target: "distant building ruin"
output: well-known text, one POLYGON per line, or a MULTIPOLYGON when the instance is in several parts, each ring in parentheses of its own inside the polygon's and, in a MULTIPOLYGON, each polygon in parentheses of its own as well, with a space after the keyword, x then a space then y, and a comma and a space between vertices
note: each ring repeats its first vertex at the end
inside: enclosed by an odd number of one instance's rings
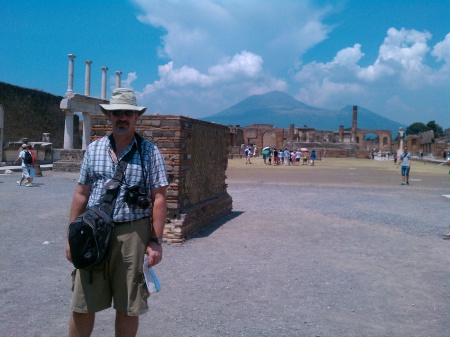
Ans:
POLYGON ((357 106, 353 106, 352 127, 349 131, 344 130, 344 126, 340 125, 338 130, 329 131, 325 130, 317 130, 306 125, 302 127, 297 127, 292 123, 289 128, 276 128, 271 124, 254 124, 246 127, 234 126, 229 126, 230 134, 230 142, 232 146, 230 157, 240 156, 242 145, 254 144, 257 148, 262 149, 268 147, 280 149, 283 148, 294 149, 304 147, 319 150, 326 150, 329 156, 336 157, 367 157, 370 151, 392 152, 395 147, 392 141, 391 130, 375 130, 358 129, 357 124, 357 106), (363 140, 367 134, 374 134, 379 138, 377 142, 363 140))

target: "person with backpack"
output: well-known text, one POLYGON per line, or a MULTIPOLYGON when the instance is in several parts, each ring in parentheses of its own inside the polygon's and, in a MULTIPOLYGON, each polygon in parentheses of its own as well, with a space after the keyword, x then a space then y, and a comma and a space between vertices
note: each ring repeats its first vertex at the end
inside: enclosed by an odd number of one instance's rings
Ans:
MULTIPOLYGON (((147 299, 149 295, 143 273, 144 254, 148 256, 147 268, 159 263, 162 258, 162 240, 166 218, 166 192, 168 183, 164 158, 157 146, 136 134, 136 125, 141 115, 146 111, 146 107, 137 106, 135 92, 127 88, 115 88, 108 104, 100 104, 103 113, 111 123, 112 134, 96 140, 88 145, 84 155, 77 186, 74 194, 68 223, 70 224, 89 208, 93 209, 101 204, 107 185, 112 180, 116 165, 131 152, 114 204, 112 219, 114 225, 112 229, 109 253, 105 261, 90 269, 75 269, 72 274, 73 286, 69 327, 69 336, 90 336, 93 331, 96 313, 111 307, 112 302, 115 310, 115 328, 116 336, 136 336, 139 323, 139 316, 148 311, 147 299)), ((66 258, 72 263, 71 247, 67 239, 66 248, 66 258)))
POLYGON ((37 158, 36 154, 32 148, 32 146, 31 144, 27 144, 27 149, 28 151, 31 155, 32 161, 30 167, 29 173, 30 173, 31 182, 32 184, 35 176, 35 167, 36 169, 37 158))
POLYGON ((30 170, 32 162, 32 158, 31 154, 27 149, 27 144, 22 144, 22 150, 19 154, 18 158, 14 161, 14 164, 21 160, 22 174, 20 181, 17 181, 17 185, 21 186, 23 181, 26 179, 27 181, 26 187, 31 187, 32 185, 32 180, 30 174, 30 170))

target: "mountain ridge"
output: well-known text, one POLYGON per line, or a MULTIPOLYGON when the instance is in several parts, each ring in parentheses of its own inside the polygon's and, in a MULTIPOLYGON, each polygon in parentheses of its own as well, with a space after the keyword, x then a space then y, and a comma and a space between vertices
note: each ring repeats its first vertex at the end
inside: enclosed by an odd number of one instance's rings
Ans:
MULTIPOLYGON (((265 94, 249 96, 232 106, 216 114, 201 118, 202 120, 227 125, 235 125, 248 126, 254 124, 272 124, 277 127, 286 128, 291 124, 298 126, 302 126, 306 125, 319 130, 338 130, 340 125, 344 125, 345 129, 351 127, 352 123, 352 119, 353 105, 348 105, 339 110, 326 109, 310 106, 281 91, 273 91, 265 94)), ((405 125, 379 115, 367 109, 358 106, 358 129, 381 130, 390 130, 394 138, 399 127, 405 128, 405 125)))

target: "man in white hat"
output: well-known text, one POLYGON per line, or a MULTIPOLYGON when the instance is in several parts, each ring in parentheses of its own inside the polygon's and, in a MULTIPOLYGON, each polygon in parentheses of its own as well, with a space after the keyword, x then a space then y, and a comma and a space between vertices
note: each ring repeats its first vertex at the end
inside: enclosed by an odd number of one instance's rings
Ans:
MULTIPOLYGON (((105 190, 104 185, 114 174, 117 162, 135 146, 137 148, 125 171, 124 179, 117 197, 113 214, 114 225, 111 252, 109 259, 101 265, 88 270, 75 270, 71 307, 72 311, 69 328, 69 336, 90 336, 94 327, 95 313, 110 307, 112 302, 116 313, 115 330, 117 336, 135 336, 138 330, 139 316, 148 311, 146 287, 142 271, 144 254, 148 254, 148 268, 157 264, 162 260, 162 239, 166 214, 166 198, 167 180, 164 160, 158 148, 147 140, 143 140, 139 147, 135 127, 140 115, 145 112, 146 108, 137 106, 134 92, 126 87, 113 90, 110 103, 100 105, 104 114, 108 116, 112 126, 112 135, 96 140, 88 146, 84 156, 76 190, 72 202, 69 224, 88 207, 99 204, 105 190), (151 199, 151 207, 146 206, 130 195, 130 190, 132 186, 137 188, 142 197, 151 199)), ((66 243, 66 257, 71 262, 70 245, 66 243)))

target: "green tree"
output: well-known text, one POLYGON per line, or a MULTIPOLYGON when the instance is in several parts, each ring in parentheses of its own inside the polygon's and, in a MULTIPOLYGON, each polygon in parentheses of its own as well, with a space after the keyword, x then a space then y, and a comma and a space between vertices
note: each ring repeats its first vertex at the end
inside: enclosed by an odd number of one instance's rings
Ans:
POLYGON ((413 135, 421 133, 428 131, 433 130, 434 134, 434 137, 437 138, 442 137, 444 133, 443 129, 440 125, 436 124, 434 120, 429 122, 425 125, 424 123, 418 122, 414 123, 407 127, 406 132, 407 135, 413 135))
POLYGON ((434 137, 437 138, 442 137, 444 133, 443 130, 443 129, 440 125, 436 124, 434 120, 429 122, 428 122, 426 126, 427 126, 429 130, 433 130, 434 132, 434 137))
POLYGON ((417 134, 430 130, 425 124, 420 122, 416 122, 407 127, 406 131, 405 129, 407 135, 417 134))

